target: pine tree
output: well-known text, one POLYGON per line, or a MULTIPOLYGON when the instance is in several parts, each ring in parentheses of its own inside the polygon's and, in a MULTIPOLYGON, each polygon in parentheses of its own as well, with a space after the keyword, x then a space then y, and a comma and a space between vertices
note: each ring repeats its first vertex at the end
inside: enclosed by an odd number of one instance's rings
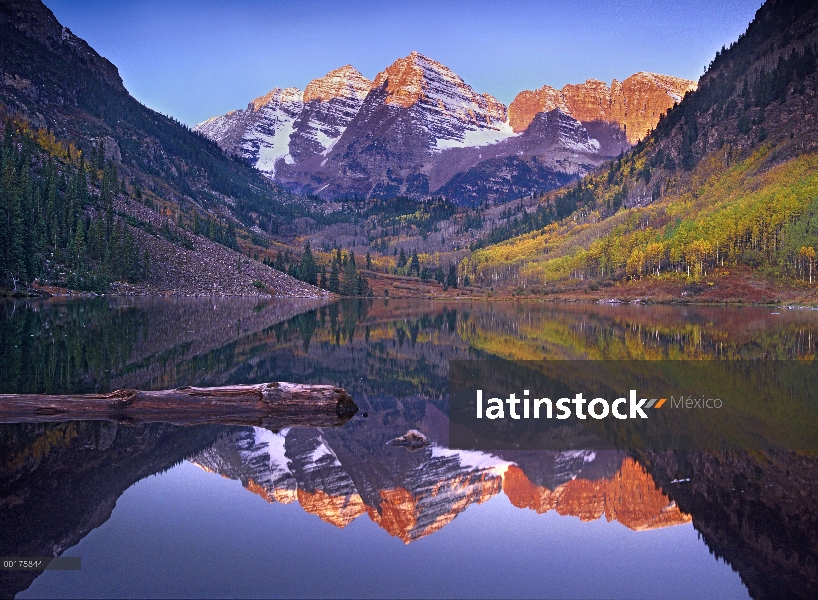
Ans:
POLYGON ((342 285, 341 294, 347 296, 352 296, 357 295, 358 285, 358 273, 356 263, 355 264, 354 252, 350 252, 344 268, 343 284, 342 285))
POLYGON ((331 270, 328 283, 328 288, 330 292, 336 293, 340 293, 339 266, 339 261, 334 260, 331 266, 331 270))
POLYGON ((72 241, 71 253, 76 264, 79 264, 86 250, 86 243, 85 226, 84 222, 80 220, 76 229, 74 237, 72 241))
POLYGON ((418 255, 416 250, 413 250, 411 261, 409 267, 409 274, 414 273, 417 277, 420 273, 420 267, 418 255))
POLYGON ((453 288, 457 288, 458 283, 457 278, 457 273, 456 268, 454 264, 450 265, 450 266, 446 282, 447 286, 453 288))
POLYGON ((317 279, 318 269, 311 250, 310 243, 308 240, 304 247, 304 251, 302 255, 300 266, 300 274, 303 281, 312 285, 317 285, 317 279))
POLYGON ((372 295, 371 288, 365 275, 363 272, 359 272, 357 284, 356 295, 363 297, 372 295))
POLYGON ((16 291, 18 282, 25 282, 27 278, 23 230, 24 230, 24 219, 19 182, 15 181, 13 185, 6 192, 7 199, 8 239, 8 268, 16 291))

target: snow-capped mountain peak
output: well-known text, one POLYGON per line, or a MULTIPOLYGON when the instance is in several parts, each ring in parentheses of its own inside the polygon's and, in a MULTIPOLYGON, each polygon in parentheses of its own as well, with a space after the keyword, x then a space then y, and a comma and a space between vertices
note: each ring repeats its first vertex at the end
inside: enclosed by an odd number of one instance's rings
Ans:
POLYGON ((250 102, 245 110, 234 110, 222 116, 211 118, 193 128, 215 141, 226 151, 250 161, 258 168, 272 177, 275 173, 275 163, 282 158, 288 159, 290 138, 296 117, 301 113, 303 105, 303 93, 297 88, 290 87, 285 89, 275 88, 266 94, 250 102))
POLYGON ((349 64, 328 73, 323 77, 315 79, 308 84, 303 95, 304 103, 316 100, 326 102, 336 98, 347 98, 362 101, 373 86, 373 82, 365 77, 356 69, 349 64))
POLYGON ((409 56, 397 60, 375 78, 374 87, 384 89, 386 93, 384 104, 415 111, 432 138, 432 146, 428 149, 433 152, 452 147, 463 147, 490 144, 514 135, 507 123, 506 106, 490 95, 478 93, 447 67, 413 50, 409 56))
POLYGON ((266 107, 271 108, 275 110, 283 105, 299 105, 302 101, 303 94, 301 90, 297 88, 292 87, 284 89, 275 88, 263 96, 255 99, 248 105, 248 109, 256 111, 266 107))

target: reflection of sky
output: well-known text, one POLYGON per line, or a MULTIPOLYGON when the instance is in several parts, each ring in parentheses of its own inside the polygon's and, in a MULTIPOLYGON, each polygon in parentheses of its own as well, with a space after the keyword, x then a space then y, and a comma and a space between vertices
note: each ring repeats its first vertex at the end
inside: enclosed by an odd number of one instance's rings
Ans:
POLYGON ((274 87, 305 87, 309 81, 349 62, 370 79, 396 59, 416 50, 450 67, 479 93, 487 92, 508 104, 519 91, 548 84, 557 87, 595 77, 609 83, 643 70, 697 79, 720 47, 735 40, 745 29, 762 0, 679 0, 660 2, 653 0, 411 0, 106 0, 44 0, 60 21, 118 66, 127 87, 137 99, 190 125, 244 106, 274 87))
POLYGON ((302 510, 298 504, 271 504, 242 488, 241 484, 184 463, 163 474, 140 481, 121 496, 111 518, 63 555, 82 557, 82 571, 46 572, 18 597, 177 597, 301 597, 305 596, 378 597, 388 596, 477 597, 692 597, 747 598, 747 591, 729 566, 711 556, 691 524, 637 533, 604 518, 588 524, 576 518, 516 509, 502 493, 482 505, 472 505, 443 529, 408 546, 387 534, 369 519, 360 518, 341 530, 302 510))

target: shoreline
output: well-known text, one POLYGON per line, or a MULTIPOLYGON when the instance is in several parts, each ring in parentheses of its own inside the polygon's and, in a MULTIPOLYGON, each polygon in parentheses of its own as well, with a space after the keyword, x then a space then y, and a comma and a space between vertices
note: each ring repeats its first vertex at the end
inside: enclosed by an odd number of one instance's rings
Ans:
POLYGON ((248 299, 303 299, 334 301, 351 300, 399 301, 416 300, 449 302, 454 301, 511 302, 531 302, 561 304, 579 304, 621 306, 632 305, 753 307, 767 307, 791 310, 818 310, 818 299, 814 304, 802 303, 790 303, 778 301, 748 301, 728 299, 670 299, 615 297, 605 298, 583 297, 562 297, 558 294, 537 294, 521 295, 490 292, 483 294, 431 295, 425 296, 339 296, 330 294, 319 296, 294 295, 200 294, 172 293, 135 293, 111 292, 101 293, 77 291, 18 294, 0 293, 0 301, 21 300, 64 300, 106 298, 192 298, 213 299, 217 298, 248 299))

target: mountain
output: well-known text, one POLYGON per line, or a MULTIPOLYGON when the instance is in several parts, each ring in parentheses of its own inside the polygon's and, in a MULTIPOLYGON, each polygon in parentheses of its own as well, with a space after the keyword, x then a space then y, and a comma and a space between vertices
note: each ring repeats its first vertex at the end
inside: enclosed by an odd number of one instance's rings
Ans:
MULTIPOLYGON (((715 558, 723 560, 739 574, 752 598, 814 598, 818 584, 815 568, 818 515, 815 504, 818 461, 804 453, 678 452, 651 453, 636 460, 619 452, 512 452, 501 456, 449 450, 439 446, 412 452, 373 440, 364 429, 348 445, 360 452, 358 460, 348 462, 340 429, 331 440, 317 429, 290 430, 274 433, 260 428, 202 427, 175 427, 165 424, 130 426, 100 422, 77 422, 65 424, 20 424, 0 426, 0 532, 0 545, 6 556, 59 556, 109 520, 121 495, 138 481, 190 459, 201 468, 241 481, 243 487, 270 502, 299 503, 303 509, 336 527, 344 527, 364 514, 393 536, 409 544, 441 529, 465 510, 502 492, 513 506, 543 514, 551 511, 589 523, 603 516, 637 532, 691 522, 715 558)), ((6 572, 0 583, 0 593, 8 598, 28 588, 40 572, 6 572)))
POLYGON ((417 199, 440 194, 460 203, 473 205, 485 201, 506 201, 536 192, 554 189, 585 174, 605 159, 631 146, 623 130, 629 125, 635 132, 651 128, 666 109, 695 83, 661 75, 638 74, 615 86, 615 94, 602 83, 567 86, 562 93, 547 87, 537 92, 522 92, 513 105, 515 115, 491 95, 478 93, 447 67, 416 52, 394 62, 371 82, 348 65, 310 83, 302 95, 296 88, 276 89, 249 104, 247 108, 207 120, 194 128, 219 144, 226 152, 239 156, 291 190, 331 199, 349 196, 386 199, 402 194, 417 199), (546 101, 550 89, 559 101, 546 101), (595 113, 587 108, 594 103, 600 104, 595 113), (558 114, 535 119, 557 109, 558 114))
POLYGON ((294 123, 303 108, 302 95, 301 91, 295 88, 276 88, 267 94, 252 101, 245 110, 232 111, 221 117, 212 118, 196 127, 196 130, 217 142, 226 151, 248 160, 255 158, 254 165, 257 169, 272 176, 275 176, 275 163, 278 159, 288 157, 289 150, 288 146, 294 123))
POLYGON ((115 66, 57 21, 52 12, 38 0, 1 0, 0 5, 0 25, 2 32, 0 99, 8 111, 23 117, 34 127, 48 128, 59 138, 72 142, 88 156, 99 141, 107 141, 110 155, 122 171, 144 181, 143 189, 149 189, 162 198, 179 203, 191 201, 203 204, 226 204, 220 198, 229 198, 245 210, 257 208, 270 210, 280 198, 280 191, 266 179, 224 156, 214 145, 171 118, 157 113, 142 105, 127 92, 115 66))
POLYGON ((303 92, 297 88, 275 89, 251 102, 245 110, 232 111, 221 117, 214 117, 198 125, 195 129, 218 143, 225 151, 241 157, 272 178, 276 173, 276 162, 281 159, 290 164, 323 155, 336 143, 360 108, 373 84, 349 64, 312 81, 303 92))
POLYGON ((585 126, 600 130, 602 124, 616 125, 624 132, 628 143, 634 145, 653 129, 661 116, 682 100, 685 94, 698 88, 696 82, 660 74, 640 72, 620 82, 614 79, 610 87, 602 81, 591 79, 582 84, 569 84, 558 90, 547 85, 535 91, 521 91, 508 107, 509 123, 515 132, 524 132, 538 113, 559 109, 580 121, 585 126))
POLYGON ((513 134, 506 124, 506 107, 487 94, 478 94, 459 77, 446 67, 414 51, 407 57, 398 60, 377 76, 357 115, 324 159, 294 165, 282 172, 279 181, 295 189, 329 198, 347 195, 389 197, 403 194, 415 197, 428 196, 431 191, 424 169, 447 148, 487 144, 513 134))
POLYGON ((636 294, 674 301, 693 295, 716 300, 775 301, 782 294, 814 302, 813 274, 818 240, 818 111, 818 5, 808 1, 767 0, 738 40, 717 53, 695 90, 687 93, 632 150, 569 188, 544 197, 543 206, 570 206, 572 215, 548 230, 542 229, 476 252, 464 266, 473 280, 498 285, 497 272, 511 285, 543 291, 573 290, 611 298, 611 286, 628 284, 636 294))
MULTIPOLYGON (((436 189, 436 193, 473 206, 485 201, 507 201, 541 191, 556 189, 593 170, 600 163, 602 151, 598 140, 590 137, 587 129, 578 121, 558 108, 547 112, 539 112, 522 133, 492 145, 473 148, 450 149, 432 168, 430 175, 432 182, 444 182, 442 186, 436 189)), ((614 148, 606 147, 605 151, 613 152, 614 148)))
POLYGON ((240 270, 239 238, 274 232, 300 214, 288 193, 255 170, 223 153, 216 144, 181 124, 140 104, 126 90, 116 67, 61 24, 39 0, 0 0, 0 118, 6 122, 2 160, 3 196, 14 199, 2 207, 4 227, 0 228, 3 259, 0 263, 0 286, 17 290, 34 282, 103 292, 113 280, 176 293, 260 293, 254 281, 276 294, 318 293, 267 267, 240 270), (207 264, 224 274, 216 282, 207 264))

